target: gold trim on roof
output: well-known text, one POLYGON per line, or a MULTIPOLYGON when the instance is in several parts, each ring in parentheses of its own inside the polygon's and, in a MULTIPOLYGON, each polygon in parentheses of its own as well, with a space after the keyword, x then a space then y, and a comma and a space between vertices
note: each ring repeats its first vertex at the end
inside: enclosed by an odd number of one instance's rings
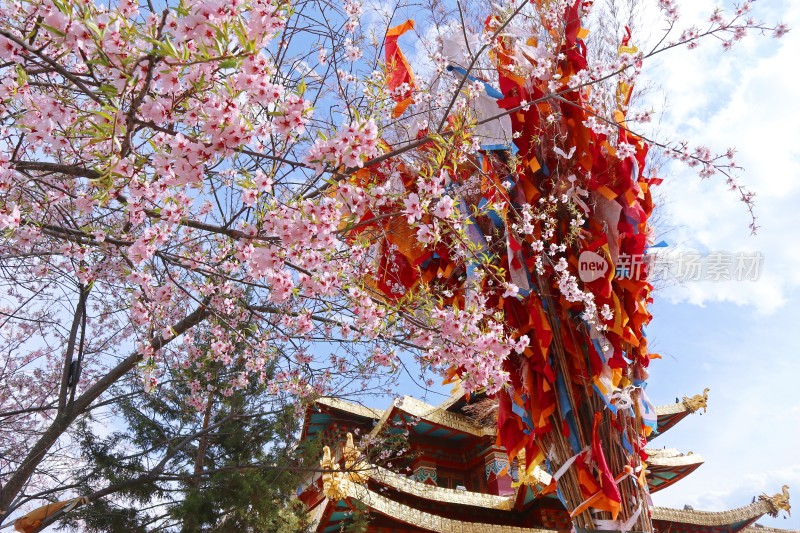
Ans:
POLYGON ((654 507, 652 516, 654 520, 669 521, 679 523, 709 526, 722 526, 755 519, 769 513, 772 507, 766 500, 758 500, 749 505, 727 511, 715 512, 692 510, 683 510, 660 507, 654 507))
POLYGON ((699 465, 704 463, 704 459, 698 454, 691 453, 684 455, 682 454, 674 456, 668 457, 651 456, 647 462, 653 466, 672 467, 676 467, 692 465, 699 465))
POLYGON ((682 403, 678 402, 678 403, 669 404, 655 407, 655 410, 658 417, 666 416, 671 415, 687 412, 686 406, 682 403))
POLYGON ((449 397, 441 403, 438 407, 443 410, 447 410, 464 397, 465 393, 462 387, 460 381, 454 388, 449 397))
POLYGON ((650 459, 659 458, 668 458, 683 455, 678 449, 674 448, 659 448, 655 449, 651 448, 645 448, 645 452, 649 457, 650 459))
MULTIPOLYGON (((409 396, 405 396, 394 400, 394 406, 408 414, 418 417, 426 421, 438 424, 457 431, 479 437, 496 435, 496 429, 491 427, 483 427, 479 426, 466 416, 446 411, 463 397, 463 390, 459 387, 449 398, 437 406, 426 403, 409 396)), ((357 416, 379 420, 371 434, 377 434, 385 425, 391 413, 392 408, 384 410, 371 408, 334 397, 320 397, 316 401, 323 405, 351 413, 357 416)), ((705 409, 708 389, 701 395, 696 395, 691 398, 684 397, 684 402, 655 407, 657 416, 665 416, 687 412, 691 413, 701 408, 705 409)))
POLYGON ((315 402, 337 409, 351 413, 355 415, 374 419, 378 419, 382 417, 384 413, 383 410, 370 408, 356 403, 352 403, 335 397, 320 397, 315 402))
MULTIPOLYGON (((476 425, 466 416, 452 413, 409 396, 405 396, 394 400, 393 406, 407 414, 430 423, 437 424, 459 432, 479 437, 496 436, 496 429, 491 427, 480 427, 476 425)), ((370 434, 378 435, 390 418, 392 409, 387 409, 374 429, 370 434)))
POLYGON ((472 492, 464 490, 456 490, 429 485, 406 477, 381 467, 370 465, 369 475, 373 480, 407 494, 438 502, 465 505, 504 510, 510 510, 513 504, 512 499, 508 497, 472 492))
POLYGON ((419 528, 439 533, 486 533, 490 531, 494 533, 557 533, 553 530, 507 526, 487 523, 467 522, 460 521, 441 516, 435 515, 401 504, 372 491, 361 485, 350 485, 348 495, 379 513, 419 528))

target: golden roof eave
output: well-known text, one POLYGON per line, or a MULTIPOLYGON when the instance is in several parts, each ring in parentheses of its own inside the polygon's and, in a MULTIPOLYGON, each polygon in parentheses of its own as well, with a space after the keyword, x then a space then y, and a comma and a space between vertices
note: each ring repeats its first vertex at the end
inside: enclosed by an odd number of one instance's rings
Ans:
MULTIPOLYGON (((500 533, 554 533, 553 530, 509 526, 472 522, 464 522, 428 513, 392 500, 371 490, 365 486, 357 484, 348 484, 347 489, 347 496, 357 500, 377 512, 411 525, 430 531, 440 532, 445 531, 459 531, 465 533, 484 533, 488 531, 500 533)), ((752 504, 728 511, 716 512, 672 509, 660 507, 653 508, 653 519, 655 520, 697 525, 710 527, 723 526, 756 519, 769 511, 769 504, 762 499, 752 504)), ((743 533, 798 533, 797 531, 755 527, 746 527, 743 533)))
POLYGON ((655 409, 657 416, 664 416, 678 414, 687 412, 688 414, 689 410, 682 402, 678 402, 678 403, 656 406, 655 409))
POLYGON ((386 410, 371 433, 374 437, 381 432, 391 417, 392 412, 396 409, 427 422, 439 425, 458 432, 478 437, 496 436, 496 429, 492 427, 482 427, 475 424, 466 416, 444 410, 439 406, 433 406, 409 396, 405 396, 394 400, 392 408, 386 410))
MULTIPOLYGON (((409 396, 395 399, 391 408, 385 410, 370 408, 360 404, 350 402, 334 397, 321 397, 316 400, 317 403, 362 417, 379 421, 372 433, 377 434, 385 425, 391 415, 391 411, 396 408, 408 414, 453 430, 479 437, 496 435, 496 428, 478 426, 469 417, 447 411, 450 407, 463 397, 463 389, 457 387, 449 398, 437 406, 432 405, 409 396)), ((684 402, 654 407, 658 417, 684 413, 688 414, 694 411, 684 402)))
POLYGON ((702 464, 705 460, 698 454, 691 454, 682 454, 670 457, 665 457, 651 456, 647 461, 651 466, 672 467, 677 467, 702 464))
POLYGON ((368 474, 373 480, 404 493, 426 499, 439 502, 473 506, 492 509, 511 510, 512 500, 507 496, 500 496, 446 488, 425 484, 377 466, 371 465, 368 474))
POLYGON ((678 449, 674 448, 646 448, 645 451, 648 455, 650 459, 657 458, 664 458, 673 457, 677 456, 682 455, 678 449))
MULTIPOLYGON (((433 486, 420 482, 379 466, 369 464, 365 468, 365 474, 378 483, 392 488, 406 494, 438 502, 479 507, 490 509, 511 510, 516 496, 499 496, 433 486)), ((652 461, 650 465, 668 467, 690 465, 704 462, 699 455, 679 456, 664 458, 652 461)), ((552 478, 548 473, 538 467, 532 474, 540 485, 548 486, 552 478)))
POLYGON ((764 500, 759 500, 746 506, 730 510, 718 512, 682 509, 674 509, 662 507, 653 507, 653 519, 657 520, 706 526, 723 526, 750 520, 755 520, 770 512, 771 508, 768 502, 764 500))
POLYGON ((362 485, 352 484, 348 488, 348 496, 358 501, 379 513, 413 526, 429 531, 438 532, 485 533, 489 530, 493 533, 557 533, 553 530, 510 526, 473 522, 465 522, 425 512, 397 502, 375 492, 362 485))
POLYGON ((366 418, 377 419, 381 418, 384 414, 384 410, 370 408, 360 404, 350 402, 334 397, 321 397, 316 400, 317 403, 336 409, 350 413, 354 415, 366 418))

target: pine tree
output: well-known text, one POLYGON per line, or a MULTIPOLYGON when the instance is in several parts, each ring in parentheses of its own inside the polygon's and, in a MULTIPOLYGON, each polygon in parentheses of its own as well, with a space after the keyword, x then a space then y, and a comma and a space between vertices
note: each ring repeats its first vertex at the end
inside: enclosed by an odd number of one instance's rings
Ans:
MULTIPOLYGON (((90 494, 108 487, 119 489, 63 517, 63 523, 88 532, 137 532, 151 531, 192 532, 297 532, 305 530, 303 506, 292 498, 306 471, 303 467, 305 457, 316 456, 317 450, 295 449, 300 420, 294 409, 267 392, 264 385, 253 384, 228 396, 212 390, 205 409, 200 412, 186 402, 190 393, 185 380, 174 380, 147 394, 121 394, 113 407, 113 425, 122 427, 103 437, 98 429, 103 420, 97 414, 84 421, 78 431, 85 466, 76 475, 80 493, 90 494)), ((141 384, 130 383, 132 390, 141 389, 141 384)))

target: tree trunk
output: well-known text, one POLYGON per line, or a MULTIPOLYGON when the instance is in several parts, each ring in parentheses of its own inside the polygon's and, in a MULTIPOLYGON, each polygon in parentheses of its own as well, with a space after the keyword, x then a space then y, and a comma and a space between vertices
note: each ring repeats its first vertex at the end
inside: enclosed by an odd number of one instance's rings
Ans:
MULTIPOLYGON (((90 387, 65 410, 59 413, 51 424, 39 438, 25 458, 20 467, 0 490, 0 524, 7 517, 16 498, 29 480, 50 449, 77 418, 85 413, 96 399, 136 365, 141 359, 141 354, 135 353, 130 355, 90 387)), ((205 300, 202 304, 173 327, 174 335, 168 339, 158 336, 151 341, 151 346, 156 350, 160 349, 187 330, 203 321, 210 314, 206 306, 209 301, 205 300)))

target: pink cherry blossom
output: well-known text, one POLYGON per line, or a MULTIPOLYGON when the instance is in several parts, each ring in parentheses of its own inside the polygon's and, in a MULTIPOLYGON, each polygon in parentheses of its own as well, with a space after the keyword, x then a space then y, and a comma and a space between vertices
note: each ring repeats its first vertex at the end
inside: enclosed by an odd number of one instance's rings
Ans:
POLYGON ((403 202, 405 208, 403 212, 407 217, 409 224, 413 223, 417 220, 421 219, 423 212, 419 197, 416 193, 411 193, 403 202))

